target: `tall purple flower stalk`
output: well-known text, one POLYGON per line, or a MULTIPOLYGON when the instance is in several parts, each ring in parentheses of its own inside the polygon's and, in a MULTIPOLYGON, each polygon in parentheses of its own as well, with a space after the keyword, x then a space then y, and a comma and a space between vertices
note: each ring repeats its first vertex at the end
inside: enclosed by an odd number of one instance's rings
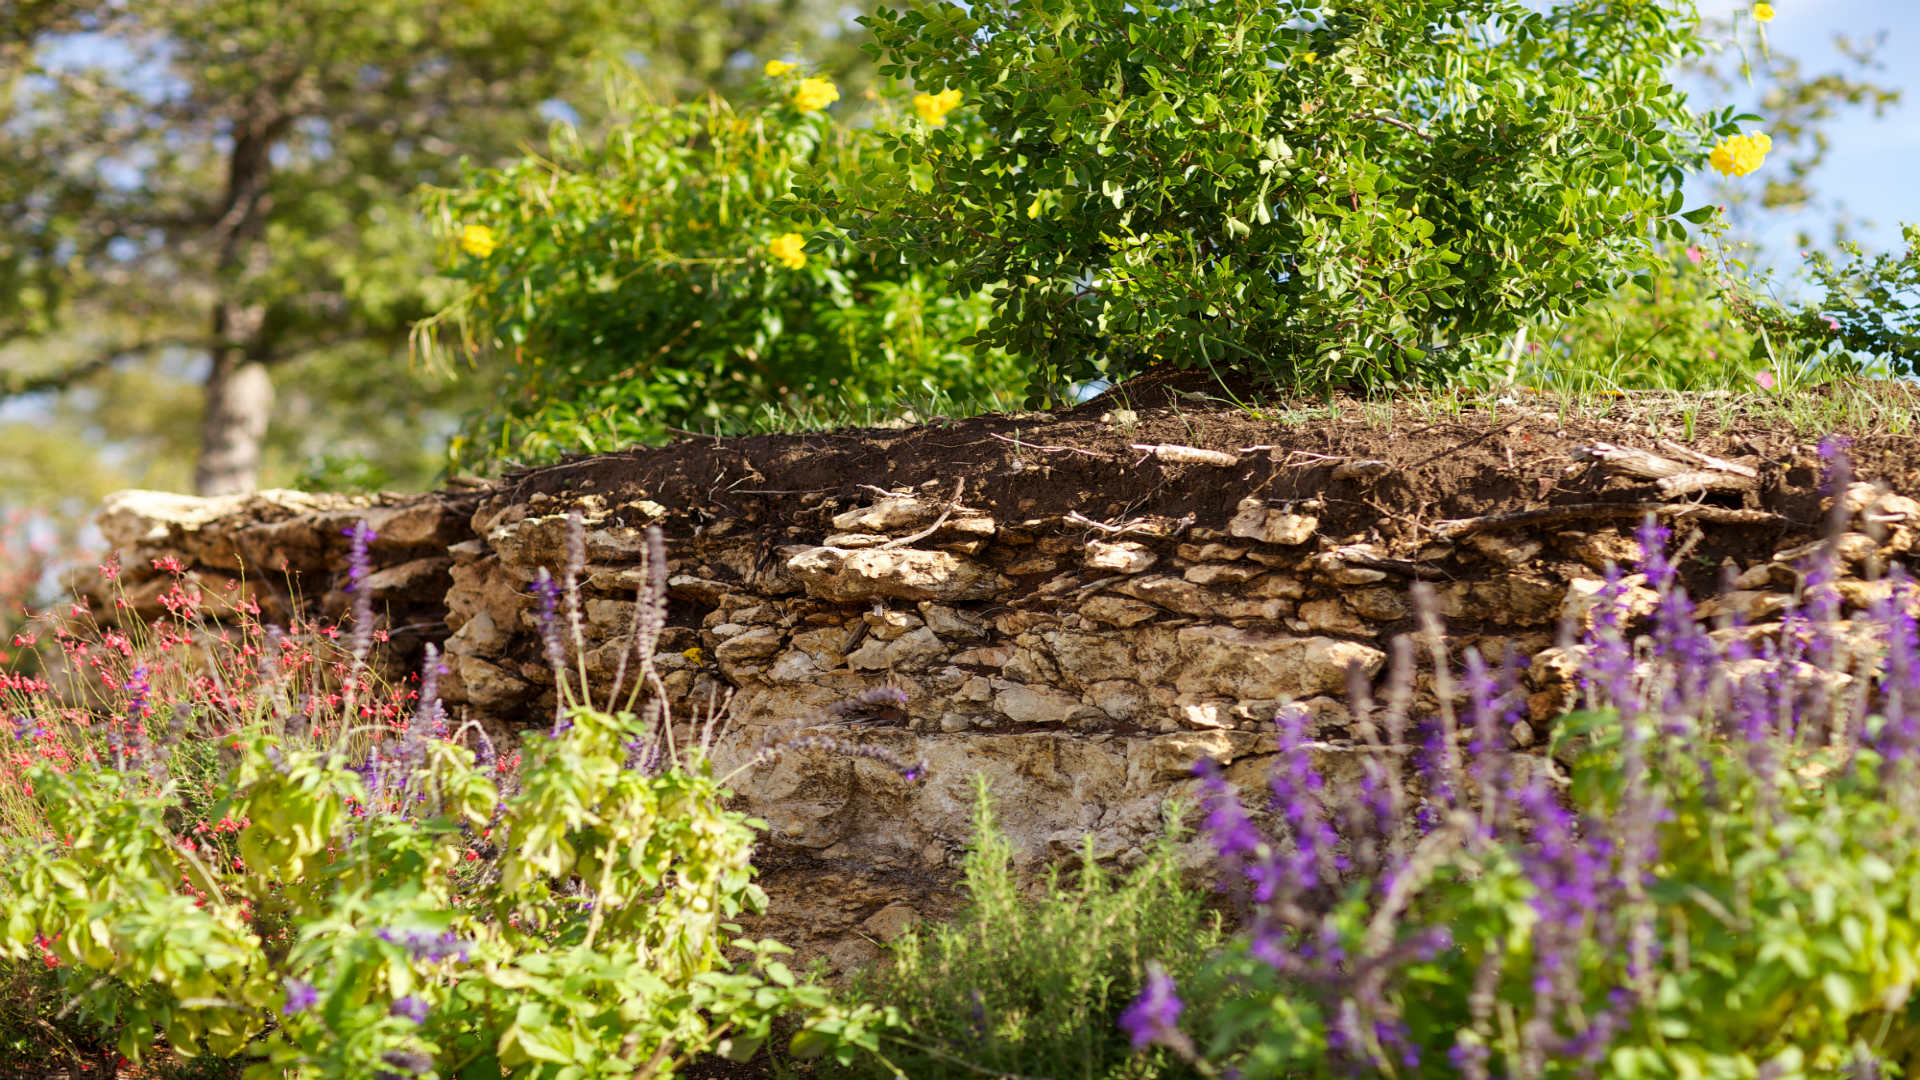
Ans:
POLYGON ((1279 754, 1269 780, 1273 807, 1292 840, 1290 853, 1280 859, 1278 887, 1294 894, 1336 882, 1338 873, 1347 869, 1347 860, 1335 850, 1338 838, 1325 810, 1324 799, 1325 780, 1314 764, 1303 733, 1305 710, 1296 706, 1282 709, 1277 719, 1279 754))
POLYGON ((1153 1044, 1178 1048, 1187 1045, 1186 1038, 1179 1029, 1178 1022, 1184 1007, 1177 993, 1174 981, 1157 963, 1149 966, 1146 984, 1140 997, 1122 1013, 1119 1023, 1137 1050, 1153 1044))
POLYGON ((374 616, 371 592, 366 584, 371 572, 371 545, 377 535, 366 520, 361 519, 343 532, 349 539, 347 582, 344 588, 352 597, 353 630, 350 640, 350 648, 356 667, 364 663, 373 648, 374 616))
POLYGON ((571 726, 566 718, 567 686, 566 656, 558 617, 560 596, 560 587, 544 567, 540 567, 532 587, 538 602, 537 617, 540 634, 548 666, 555 678, 555 714, 550 736, 557 738, 571 726))

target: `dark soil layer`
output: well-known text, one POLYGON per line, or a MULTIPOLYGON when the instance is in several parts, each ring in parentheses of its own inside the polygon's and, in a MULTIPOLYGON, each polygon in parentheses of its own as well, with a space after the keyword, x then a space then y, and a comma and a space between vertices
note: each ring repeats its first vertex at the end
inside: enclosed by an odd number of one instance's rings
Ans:
MULTIPOLYGON (((1655 451, 1661 438, 1760 469, 1758 491, 1687 496, 1706 505, 1768 512, 1773 518, 1720 531, 1710 549, 1739 559, 1758 558, 1820 528, 1821 464, 1810 436, 1785 429, 1776 406, 1718 398, 1690 425, 1683 395, 1625 395, 1587 400, 1572 408, 1524 394, 1511 404, 1459 407, 1437 398, 1411 404, 1341 398, 1247 408, 1221 398, 1219 386, 1191 377, 1135 381, 1072 410, 932 420, 922 426, 685 440, 672 445, 580 458, 511 475, 493 499, 514 504, 543 493, 565 501, 594 493, 612 506, 643 497, 676 509, 669 530, 690 531, 704 521, 739 518, 776 536, 783 524, 818 537, 833 512, 870 499, 874 488, 948 496, 964 481, 963 501, 1004 523, 1076 513, 1105 522, 1154 514, 1219 528, 1249 494, 1274 502, 1318 499, 1322 534, 1343 541, 1380 541, 1396 556, 1410 557, 1435 538, 1434 525, 1449 519, 1563 509, 1574 527, 1592 504, 1646 502, 1651 485, 1604 469, 1575 452, 1600 442, 1655 451), (1156 443, 1235 453, 1239 461, 1228 467, 1165 460, 1135 447, 1156 443), (1336 467, 1357 460, 1384 461, 1391 467, 1375 477, 1334 478, 1336 467)), ((1847 432, 1856 477, 1883 481, 1898 493, 1920 492, 1920 444, 1914 436, 1847 432)), ((1702 592, 1714 592, 1715 582, 1689 582, 1702 592)))

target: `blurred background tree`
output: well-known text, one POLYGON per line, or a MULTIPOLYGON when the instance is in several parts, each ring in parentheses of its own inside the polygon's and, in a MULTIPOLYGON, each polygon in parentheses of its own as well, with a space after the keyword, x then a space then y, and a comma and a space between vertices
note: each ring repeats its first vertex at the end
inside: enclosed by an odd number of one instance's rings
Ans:
POLYGON ((542 136, 554 118, 596 122, 604 72, 620 67, 659 95, 685 94, 759 74, 750 58, 795 49, 853 64, 841 7, 821 0, 553 0, 549 2, 406 0, 26 0, 0 16, 0 241, 0 422, 36 448, 0 479, 13 490, 88 496, 124 482, 184 487, 183 461, 196 458, 190 483, 202 494, 250 490, 262 477, 320 485, 419 484, 431 480, 452 415, 487 400, 486 373, 450 384, 407 366, 404 341, 411 322, 437 305, 433 242, 414 204, 417 189, 458 177, 462 162, 502 163, 542 136))

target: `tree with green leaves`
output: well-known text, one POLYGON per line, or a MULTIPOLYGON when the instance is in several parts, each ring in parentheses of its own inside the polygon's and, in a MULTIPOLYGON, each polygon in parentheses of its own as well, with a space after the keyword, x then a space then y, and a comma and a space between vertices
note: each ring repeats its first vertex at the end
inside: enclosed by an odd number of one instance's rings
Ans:
POLYGON ((718 95, 670 107, 628 95, 618 122, 596 139, 560 125, 546 151, 500 169, 476 170, 460 188, 428 193, 429 214, 449 238, 463 238, 444 274, 463 288, 445 310, 415 327, 422 355, 499 369, 502 382, 493 406, 454 443, 461 464, 507 459, 525 462, 669 439, 676 429, 738 431, 770 417, 903 409, 908 400, 937 409, 1016 403, 1021 367, 1007 354, 967 343, 986 326, 985 299, 955 295, 945 284, 950 267, 843 250, 803 250, 812 221, 776 211, 800 176, 815 184, 848 184, 891 166, 878 151, 880 133, 923 122, 877 93, 864 122, 850 125, 833 114, 839 91, 825 68, 775 61, 765 79, 729 100, 718 95))
MULTIPOLYGON (((10 10, 0 45, 0 110, 0 262, 0 399, 78 388, 132 364, 205 373, 195 487, 204 494, 246 490, 256 483, 273 398, 273 371, 321 359, 334 374, 401 365, 409 323, 435 307, 434 244, 415 207, 417 188, 456 179, 463 160, 495 164, 544 134, 553 114, 598 115, 598 74, 608 63, 631 66, 660 94, 683 93, 745 74, 731 62, 743 52, 781 53, 832 29, 837 10, 815 0, 756 0, 718 7, 689 0, 553 0, 535 5, 503 0, 143 0, 37 0, 10 10)), ((340 406, 377 412, 387 405, 376 396, 340 406)))
POLYGON ((1533 319, 1568 314, 1656 259, 1654 241, 1684 237, 1682 184, 1713 143, 1756 117, 1694 111, 1672 80, 1673 65, 1701 49, 1691 5, 1667 0, 1576 0, 1539 9, 1510 0, 1426 0, 1404 3, 1237 0, 1201 4, 1084 0, 920 0, 869 17, 882 75, 908 79, 925 92, 959 91, 966 102, 949 125, 890 136, 889 156, 905 164, 864 188, 803 189, 801 206, 871 252, 958 266, 953 287, 992 296, 995 317, 981 340, 1032 360, 1037 392, 1068 378, 1124 373, 1160 358, 1179 366, 1240 367, 1303 384, 1387 384, 1444 377, 1533 319))

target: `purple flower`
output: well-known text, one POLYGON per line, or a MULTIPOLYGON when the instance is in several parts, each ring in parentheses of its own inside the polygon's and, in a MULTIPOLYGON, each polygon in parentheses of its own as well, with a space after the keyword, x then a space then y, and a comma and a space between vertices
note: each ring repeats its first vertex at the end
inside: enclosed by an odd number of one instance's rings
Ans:
POLYGON ((151 716, 154 710, 151 704, 152 689, 150 684, 148 668, 144 664, 135 667, 128 676, 123 687, 128 696, 127 712, 130 719, 139 720, 151 716))
POLYGON ((1447 1053, 1448 1062, 1461 1076, 1474 1080, 1488 1076, 1488 1066, 1491 1056, 1489 1048, 1483 1044, 1456 1041, 1447 1053))
POLYGON ((554 724, 551 731, 551 737, 558 738, 573 726, 566 716, 566 656, 558 619, 560 587, 544 567, 539 567, 532 587, 538 599, 538 626, 547 662, 562 690, 556 697, 554 724))
POLYGON ((1674 658, 1675 683, 1666 706, 1677 708, 1680 702, 1697 698, 1710 678, 1717 656, 1712 641, 1696 621, 1693 604, 1678 580, 1677 570, 1668 557, 1666 546, 1671 534, 1650 514, 1643 522, 1637 535, 1642 554, 1641 568, 1650 586, 1660 598, 1655 618, 1653 642, 1655 656, 1674 658))
POLYGON ((354 626, 351 642, 351 650, 356 663, 364 661, 371 650, 373 635, 373 613, 371 593, 363 586, 371 571, 370 545, 377 535, 363 518, 344 531, 350 542, 348 566, 348 581, 344 589, 353 595, 353 610, 354 626))
POLYGON ((363 518, 342 532, 350 539, 347 591, 357 591, 358 587, 369 576, 371 569, 370 544, 378 535, 363 518))
POLYGON ((284 982, 285 1002, 281 1011, 284 1016, 291 1017, 303 1014, 315 1007, 318 1001, 318 993, 312 985, 297 978, 289 978, 284 982))
POLYGON ((543 566, 537 570, 533 588, 539 602, 537 617, 543 644, 549 664, 556 672, 564 671, 566 666, 565 657, 558 621, 558 605, 560 594, 560 586, 543 566))
POLYGON ((448 673, 448 669, 442 661, 435 645, 430 643, 426 646, 422 667, 418 706, 415 717, 415 724, 437 736, 444 736, 447 729, 447 716, 445 706, 439 695, 439 677, 448 673))
POLYGON ((1201 801, 1205 813, 1203 829, 1228 871, 1221 884, 1224 889, 1237 874, 1252 886, 1253 900, 1262 904, 1273 898, 1278 870, 1272 865, 1264 839, 1248 817, 1237 796, 1225 781, 1218 764, 1203 757, 1193 767, 1202 784, 1201 801))
POLYGON ((389 1009, 389 1015, 417 1024, 424 1022, 430 1013, 430 1005, 424 1000, 416 996, 409 995, 393 1001, 389 1009))
POLYGON ((831 705, 825 710, 832 716, 848 716, 883 709, 904 710, 908 703, 908 696, 905 690, 894 686, 880 686, 867 689, 831 705))
POLYGON ((425 1075, 431 1071, 433 1066, 432 1058, 418 1051, 394 1050, 383 1054, 382 1061, 392 1069, 376 1070, 373 1074, 373 1080, 409 1080, 414 1077, 425 1075))
POLYGON ((1177 994, 1174 980, 1156 963, 1149 963, 1146 984, 1138 998, 1120 1015, 1119 1024, 1128 1034, 1132 1045, 1136 1050, 1154 1044, 1170 1046, 1184 1045, 1185 1039, 1177 1025, 1183 1006, 1177 994))
POLYGON ((435 962, 452 958, 463 963, 469 956, 469 946, 451 930, 441 933, 417 929, 399 930, 383 928, 374 933, 380 940, 405 947, 416 961, 435 962))
POLYGON ((1624 602, 1628 587, 1619 569, 1609 563, 1605 583, 1598 593, 1592 613, 1592 628, 1587 637, 1588 655, 1581 672, 1582 685, 1599 696, 1598 706, 1612 706, 1628 719, 1639 710, 1634 693, 1634 665, 1631 648, 1627 643, 1623 631, 1626 609, 1624 602))
POLYGON ((1323 801, 1324 779, 1315 766, 1303 733, 1304 709, 1294 706, 1283 709, 1278 717, 1280 756, 1269 778, 1274 809, 1280 814, 1294 840, 1293 851, 1282 860, 1280 884, 1293 893, 1332 883, 1337 871, 1345 868, 1345 860, 1335 853, 1336 835, 1326 815, 1323 801))
POLYGON ((1373 1026, 1375 1040, 1382 1049, 1395 1056, 1404 1068, 1418 1069, 1421 1059, 1418 1048, 1412 1040, 1410 1028, 1401 1020, 1375 1020, 1373 1026))

